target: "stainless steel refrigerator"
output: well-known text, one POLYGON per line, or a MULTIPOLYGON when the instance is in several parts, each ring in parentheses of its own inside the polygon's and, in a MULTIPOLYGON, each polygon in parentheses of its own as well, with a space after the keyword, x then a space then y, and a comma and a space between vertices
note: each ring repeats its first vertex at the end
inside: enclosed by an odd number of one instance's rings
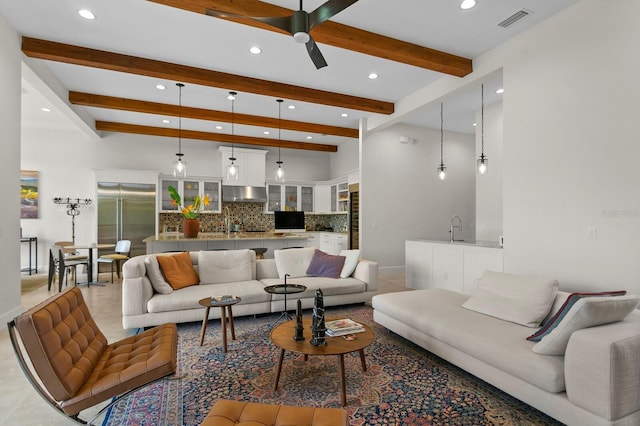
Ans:
POLYGON ((142 242, 143 239, 155 234, 155 200, 156 186, 152 184, 143 184, 108 182, 98 182, 98 243, 115 244, 118 240, 131 240, 131 256, 146 254, 146 244, 142 242))

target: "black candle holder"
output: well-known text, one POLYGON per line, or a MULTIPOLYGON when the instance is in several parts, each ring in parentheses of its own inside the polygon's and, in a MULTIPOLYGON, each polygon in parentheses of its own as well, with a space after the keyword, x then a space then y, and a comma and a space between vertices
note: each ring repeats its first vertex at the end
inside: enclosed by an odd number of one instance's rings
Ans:
POLYGON ((303 326, 302 315, 301 301, 299 300, 297 301, 296 320, 296 324, 294 338, 295 341, 300 341, 305 339, 304 336, 303 330, 304 330, 303 326))

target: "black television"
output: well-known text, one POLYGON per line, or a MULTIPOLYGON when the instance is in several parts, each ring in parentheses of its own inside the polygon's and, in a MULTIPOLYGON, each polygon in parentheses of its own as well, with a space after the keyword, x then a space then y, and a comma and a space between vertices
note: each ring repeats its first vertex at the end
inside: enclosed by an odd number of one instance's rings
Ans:
POLYGON ((305 232, 305 219, 304 212, 292 211, 275 211, 274 214, 275 230, 279 232, 305 232))

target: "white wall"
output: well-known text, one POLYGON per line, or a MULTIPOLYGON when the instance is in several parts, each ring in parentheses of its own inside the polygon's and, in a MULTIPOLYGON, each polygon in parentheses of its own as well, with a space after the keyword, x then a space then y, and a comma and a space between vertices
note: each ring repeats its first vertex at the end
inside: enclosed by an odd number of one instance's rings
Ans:
POLYGON ((0 321, 4 324, 22 311, 20 304, 20 260, 19 251, 15 249, 19 245, 20 231, 20 196, 19 192, 20 148, 20 129, 21 61, 20 40, 17 34, 0 15, 0 82, 3 88, 0 100, 0 129, 2 129, 2 167, 0 167, 0 179, 3 191, 3 207, 0 211, 0 246, 2 253, 0 257, 0 269, 2 273, 2 280, 0 284, 0 321))
MULTIPOLYGON (((489 162, 488 172, 483 175, 476 174, 476 240, 497 242, 503 231, 503 122, 502 102, 488 107, 484 107, 484 152, 489 162)), ((481 115, 479 111, 476 115, 476 160, 481 155, 481 115)))
POLYGON ((640 58, 637 54, 640 36, 637 18, 640 14, 640 2, 633 0, 606 2, 599 0, 583 0, 509 43, 501 53, 504 59, 504 207, 505 267, 507 271, 551 276, 559 279, 563 287, 581 289, 623 289, 640 294, 640 148, 637 116, 640 88, 637 78, 640 73, 640 58), (597 239, 588 239, 588 227, 596 227, 597 239))
POLYGON ((337 154, 331 155, 330 174, 330 178, 336 178, 343 177, 359 169, 359 145, 357 140, 348 140, 339 145, 337 154))
POLYGON ((383 268, 404 266, 404 247, 406 239, 421 238, 447 239, 451 216, 457 214, 463 221, 463 238, 469 239, 475 237, 475 151, 473 135, 445 132, 444 159, 448 171, 447 180, 439 181, 437 174, 437 168, 440 162, 440 130, 404 125, 395 125, 367 135, 362 143, 361 229, 362 241, 361 250, 365 258, 378 261, 383 268), (400 135, 418 140, 415 144, 403 144, 399 142, 400 135))

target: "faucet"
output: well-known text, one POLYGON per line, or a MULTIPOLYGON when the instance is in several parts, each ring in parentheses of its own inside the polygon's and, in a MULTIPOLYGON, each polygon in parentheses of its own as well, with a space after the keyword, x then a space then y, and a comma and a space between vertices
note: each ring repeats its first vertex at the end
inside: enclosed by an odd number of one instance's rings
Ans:
POLYGON ((456 241, 454 234, 455 228, 458 228, 459 231, 462 232, 462 222, 461 218, 457 215, 453 215, 451 219, 451 223, 449 232, 450 234, 450 242, 452 242, 456 241), (454 225, 455 219, 457 218, 458 220, 458 225, 454 225))
POLYGON ((223 208, 225 209, 225 214, 224 225, 226 228, 228 238, 230 234, 230 223, 231 225, 230 218, 230 211, 227 205, 223 208))

